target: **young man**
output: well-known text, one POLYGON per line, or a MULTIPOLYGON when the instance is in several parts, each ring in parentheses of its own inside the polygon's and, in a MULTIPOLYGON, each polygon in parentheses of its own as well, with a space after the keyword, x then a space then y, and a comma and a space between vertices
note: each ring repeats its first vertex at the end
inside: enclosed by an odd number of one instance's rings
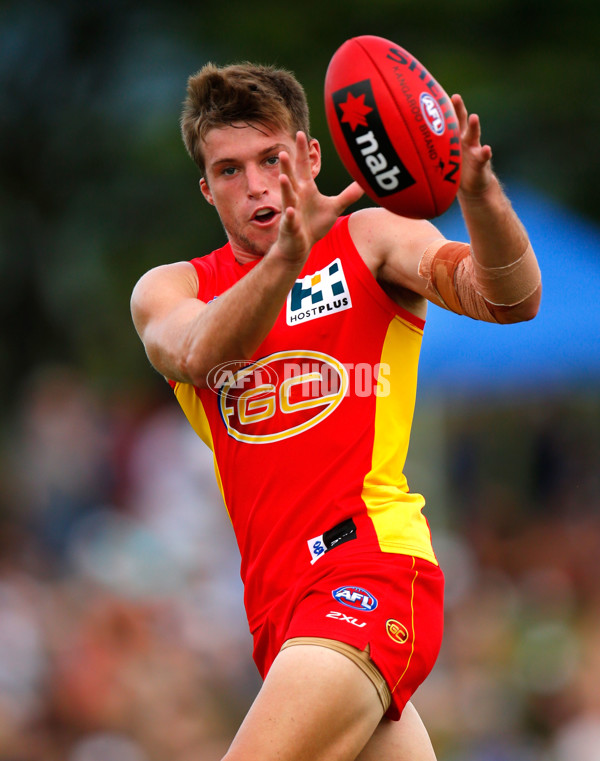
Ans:
POLYGON ((433 667, 441 643, 443 582, 423 512, 424 498, 409 491, 403 472, 415 399, 417 367, 427 301, 477 319, 506 323, 532 319, 538 308, 541 289, 540 271, 526 234, 491 168, 491 148, 481 145, 479 117, 468 114, 460 96, 453 97, 462 135, 463 163, 459 200, 471 240, 469 245, 447 241, 432 224, 372 208, 339 216, 363 194, 355 182, 333 198, 322 195, 314 182, 321 166, 320 144, 309 136, 308 110, 303 90, 289 72, 248 64, 219 68, 209 64, 190 80, 181 124, 186 147, 201 171, 200 190, 220 216, 229 243, 206 257, 154 268, 139 280, 132 297, 133 318, 151 363, 170 383, 191 424, 214 452, 216 472, 241 552, 246 608, 255 645, 254 658, 266 681, 226 756, 227 761, 352 761, 430 761, 435 758, 424 727, 408 699, 433 667))

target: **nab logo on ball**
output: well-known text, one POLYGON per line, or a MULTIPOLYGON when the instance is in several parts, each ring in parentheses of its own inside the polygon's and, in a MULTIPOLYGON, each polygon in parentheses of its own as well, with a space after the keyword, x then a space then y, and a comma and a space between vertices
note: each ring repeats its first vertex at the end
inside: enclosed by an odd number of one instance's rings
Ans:
POLYGON ((332 595, 337 602, 352 608, 367 612, 375 610, 378 605, 378 600, 367 591, 362 588, 354 586, 344 586, 332 591, 332 595))
POLYGON ((391 143, 385 130, 375 100, 370 80, 366 79, 352 84, 336 91, 331 96, 334 104, 337 117, 347 145, 362 174, 378 197, 388 196, 410 187, 415 181, 400 159, 391 143))

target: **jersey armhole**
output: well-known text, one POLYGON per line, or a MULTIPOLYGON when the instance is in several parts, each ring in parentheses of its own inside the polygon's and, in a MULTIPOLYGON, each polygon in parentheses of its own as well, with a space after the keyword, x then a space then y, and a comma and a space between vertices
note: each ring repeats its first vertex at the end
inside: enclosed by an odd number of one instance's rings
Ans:
POLYGON ((421 331, 425 328, 425 320, 412 313, 395 302, 381 286, 364 261, 352 239, 349 229, 350 215, 345 215, 339 219, 334 228, 335 232, 339 235, 340 246, 347 252, 347 261, 353 268, 359 280, 375 299, 380 304, 409 324, 421 331))
POLYGON ((198 289, 196 295, 197 298, 203 300, 201 296, 204 287, 205 287, 207 279, 206 265, 205 264, 202 257, 198 258, 190 259, 190 262, 194 267, 196 271, 198 279, 198 289))

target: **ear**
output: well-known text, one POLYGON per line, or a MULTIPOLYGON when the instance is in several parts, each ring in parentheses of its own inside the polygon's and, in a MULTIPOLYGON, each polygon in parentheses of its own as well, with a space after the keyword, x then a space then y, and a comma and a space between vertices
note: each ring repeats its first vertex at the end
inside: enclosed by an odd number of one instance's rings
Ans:
POLYGON ((320 171, 321 167, 321 149, 318 140, 313 138, 309 142, 309 157, 311 164, 312 178, 316 178, 320 171))
POLYGON ((210 204, 214 206, 214 200, 208 184, 204 177, 202 177, 199 182, 200 189, 206 201, 210 204))

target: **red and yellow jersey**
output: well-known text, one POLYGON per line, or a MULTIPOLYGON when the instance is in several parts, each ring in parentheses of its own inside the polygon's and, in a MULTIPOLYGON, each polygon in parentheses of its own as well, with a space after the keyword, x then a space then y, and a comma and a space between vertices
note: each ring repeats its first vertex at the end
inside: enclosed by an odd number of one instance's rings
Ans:
MULTIPOLYGON (((217 477, 241 553, 246 607, 251 631, 259 625, 272 605, 304 576, 310 577, 323 554, 342 542, 354 540, 356 549, 412 555, 436 563, 421 495, 410 492, 403 473, 415 402, 418 361, 424 322, 395 304, 381 289, 354 246, 348 230, 348 217, 342 217, 325 237, 314 246, 271 331, 245 368, 226 363, 213 371, 217 392, 181 383, 172 384, 178 400, 197 433, 213 451, 217 477)), ((247 273, 256 264, 239 265, 229 244, 205 257, 193 260, 199 279, 198 297, 209 304, 247 273)))

